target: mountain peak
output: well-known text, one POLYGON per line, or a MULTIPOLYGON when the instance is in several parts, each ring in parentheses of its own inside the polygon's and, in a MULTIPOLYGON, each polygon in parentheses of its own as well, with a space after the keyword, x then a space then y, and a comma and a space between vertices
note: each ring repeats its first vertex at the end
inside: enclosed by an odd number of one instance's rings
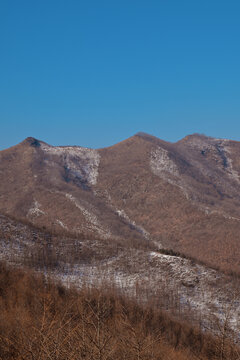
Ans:
POLYGON ((222 139, 220 139, 208 136, 203 134, 195 133, 193 134, 188 135, 179 141, 178 142, 178 143, 192 146, 211 145, 215 144, 222 141, 222 139))
POLYGON ((150 134, 143 132, 139 132, 135 134, 134 137, 142 138, 143 140, 156 144, 163 143, 167 143, 163 140, 162 140, 159 138, 150 134))
POLYGON ((186 142, 193 139, 208 139, 212 138, 204 134, 196 133, 192 133, 194 134, 190 134, 181 139, 180 141, 182 141, 186 142))
POLYGON ((134 136, 140 137, 146 139, 156 139, 158 138, 150 134, 143 132, 137 132, 134 136))
POLYGON ((29 145, 35 147, 40 147, 41 145, 41 141, 33 137, 28 137, 21 143, 24 144, 29 145))

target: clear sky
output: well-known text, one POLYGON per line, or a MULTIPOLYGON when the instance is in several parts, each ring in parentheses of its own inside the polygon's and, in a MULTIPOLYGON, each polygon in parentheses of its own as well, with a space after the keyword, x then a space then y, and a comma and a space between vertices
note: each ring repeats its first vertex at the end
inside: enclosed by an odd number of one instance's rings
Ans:
POLYGON ((55 145, 74 144, 96 148, 108 146, 124 139, 139 131, 150 133, 165 140, 176 141, 188 134, 197 132, 212 136, 240 140, 240 0, 174 0, 65 0, 1 0, 0 5, 0 149, 6 148, 21 141, 29 135, 55 145))

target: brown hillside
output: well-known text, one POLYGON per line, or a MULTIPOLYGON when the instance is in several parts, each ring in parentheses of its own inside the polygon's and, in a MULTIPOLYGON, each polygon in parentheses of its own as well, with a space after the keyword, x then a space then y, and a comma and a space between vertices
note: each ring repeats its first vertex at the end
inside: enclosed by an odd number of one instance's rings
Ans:
POLYGON ((231 342, 225 340, 223 348, 220 339, 200 332, 199 328, 194 328, 185 322, 181 323, 173 319, 159 309, 153 309, 149 303, 144 307, 126 297, 121 296, 111 288, 98 290, 85 288, 80 291, 64 288, 61 284, 55 285, 43 276, 37 276, 19 269, 12 270, 0 262, 0 359, 5 360, 43 360, 52 359, 67 360, 92 359, 107 360, 132 360, 139 359, 146 360, 150 359, 155 360, 165 359, 172 360, 200 360, 238 359, 238 348, 231 342))
POLYGON ((240 271, 240 249, 239 245, 240 221, 239 211, 240 201, 240 182, 239 178, 240 168, 240 143, 227 140, 215 139, 200 135, 191 135, 174 144, 165 142, 152 136, 140 133, 112 147, 96 150, 77 147, 54 147, 32 138, 28 138, 18 145, 0 152, 0 211, 31 222, 36 225, 55 230, 94 236, 111 240, 119 238, 124 239, 135 238, 144 241, 152 240, 161 247, 175 250, 228 270, 240 271))

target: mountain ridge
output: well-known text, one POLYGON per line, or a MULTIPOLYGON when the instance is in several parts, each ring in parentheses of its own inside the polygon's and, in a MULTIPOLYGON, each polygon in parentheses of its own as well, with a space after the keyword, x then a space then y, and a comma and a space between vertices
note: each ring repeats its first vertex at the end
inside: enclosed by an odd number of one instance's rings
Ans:
POLYGON ((99 150, 117 145, 128 140, 138 137, 148 141, 160 141, 169 144, 176 144, 180 142, 184 142, 192 138, 199 138, 220 141, 224 141, 237 142, 238 144, 238 141, 230 139, 222 138, 217 138, 203 134, 199 133, 195 133, 189 134, 182 138, 178 140, 173 142, 171 141, 166 141, 154 135, 144 132, 140 131, 136 133, 127 138, 120 141, 115 144, 104 147, 97 148, 93 148, 79 145, 76 144, 72 145, 53 145, 46 142, 44 140, 38 139, 32 136, 28 136, 18 143, 12 146, 10 146, 4 149, 0 150, 1 151, 7 150, 13 147, 23 144, 28 144, 34 146, 39 146, 36 144, 41 143, 46 144, 53 147, 83 147, 85 148, 99 150))
POLYGON ((219 264, 225 269, 240 271, 239 254, 239 245, 240 217, 239 211, 240 201, 240 142, 213 138, 198 134, 189 135, 175 143, 167 142, 145 133, 138 133, 133 136, 112 146, 100 149, 94 149, 77 146, 53 146, 32 137, 28 137, 16 146, 0 151, 0 212, 24 220, 26 219, 34 225, 45 227, 50 231, 66 231, 72 234, 101 238, 111 241, 134 239, 145 242, 152 241, 160 247, 177 251, 214 265, 219 264))

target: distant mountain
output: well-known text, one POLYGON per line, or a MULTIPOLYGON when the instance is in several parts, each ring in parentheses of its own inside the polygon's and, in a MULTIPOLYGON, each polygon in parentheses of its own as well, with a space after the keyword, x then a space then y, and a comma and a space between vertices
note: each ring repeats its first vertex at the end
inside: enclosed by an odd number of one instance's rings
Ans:
POLYGON ((45 228, 49 231, 77 234, 83 238, 100 238, 109 241, 132 241, 153 242, 161 248, 172 249, 213 265, 229 270, 240 271, 240 142, 212 138, 197 134, 188 136, 176 143, 169 143, 147 134, 139 133, 134 136, 111 147, 96 150, 75 146, 55 147, 33 138, 28 138, 16 146, 0 152, 0 212, 31 223, 39 227, 45 228))

